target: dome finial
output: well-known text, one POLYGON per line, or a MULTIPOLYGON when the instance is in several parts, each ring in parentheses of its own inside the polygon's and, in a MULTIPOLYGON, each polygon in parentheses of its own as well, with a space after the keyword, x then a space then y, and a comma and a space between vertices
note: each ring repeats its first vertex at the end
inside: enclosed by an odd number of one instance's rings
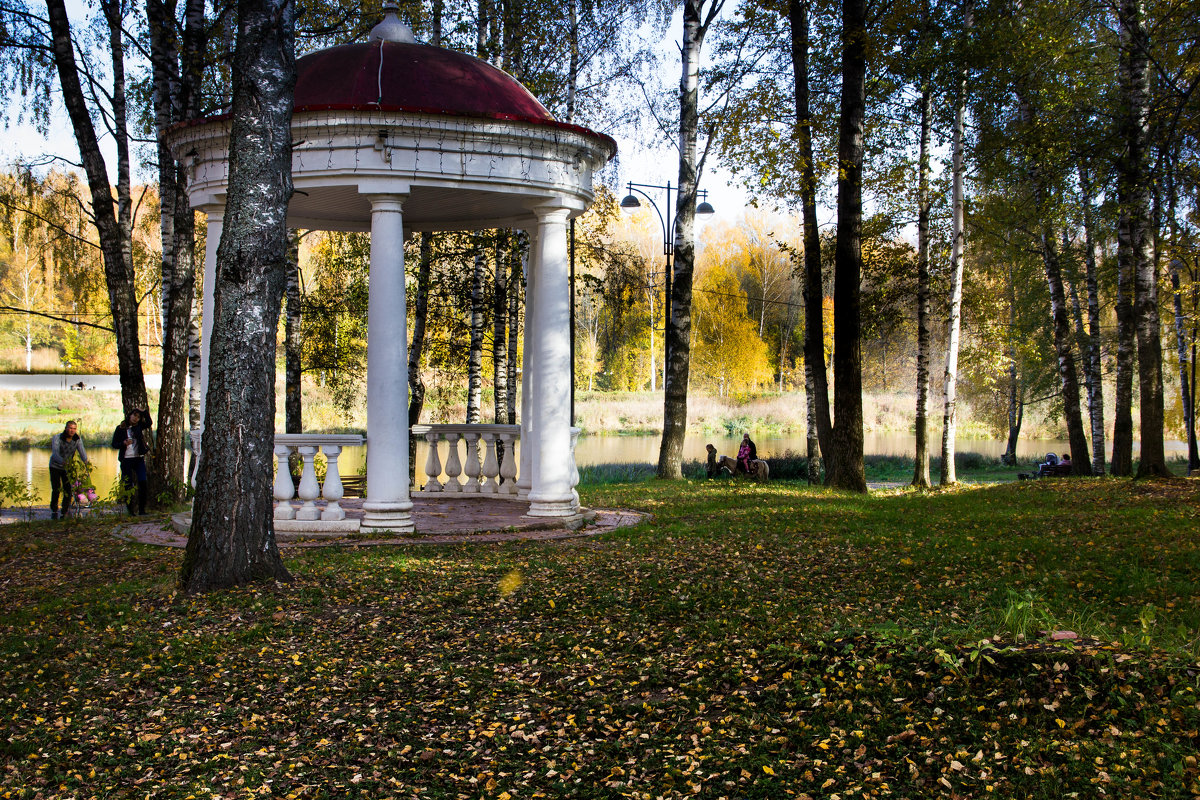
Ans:
POLYGON ((384 19, 373 28, 369 35, 369 41, 381 41, 405 43, 417 43, 412 30, 398 18, 399 4, 393 0, 385 0, 383 5, 384 19))

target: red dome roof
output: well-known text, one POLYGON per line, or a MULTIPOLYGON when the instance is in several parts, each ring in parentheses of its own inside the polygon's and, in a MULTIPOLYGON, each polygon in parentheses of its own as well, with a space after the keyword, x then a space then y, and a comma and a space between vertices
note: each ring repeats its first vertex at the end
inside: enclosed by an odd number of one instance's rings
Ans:
POLYGON ((385 41, 336 46, 298 58, 294 105, 295 111, 340 110, 376 110, 459 115, 557 125, 555 119, 529 91, 510 75, 471 55, 422 44, 385 41))

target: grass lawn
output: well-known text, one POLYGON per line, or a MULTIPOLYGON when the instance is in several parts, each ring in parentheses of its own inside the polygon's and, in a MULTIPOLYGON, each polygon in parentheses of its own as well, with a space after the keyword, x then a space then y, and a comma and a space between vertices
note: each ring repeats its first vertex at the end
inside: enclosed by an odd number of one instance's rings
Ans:
POLYGON ((1099 479, 1030 482, 929 493, 893 492, 855 498, 793 484, 647 483, 584 488, 587 505, 646 509, 653 521, 603 537, 544 544, 323 550, 288 555, 295 582, 191 598, 172 591, 181 553, 118 542, 102 523, 9 525, 0 529, 0 797, 655 798, 1190 797, 1200 792, 1200 665, 1200 480, 1145 483, 1099 479), (1064 630, 1081 638, 1051 643, 1042 632, 1064 630))

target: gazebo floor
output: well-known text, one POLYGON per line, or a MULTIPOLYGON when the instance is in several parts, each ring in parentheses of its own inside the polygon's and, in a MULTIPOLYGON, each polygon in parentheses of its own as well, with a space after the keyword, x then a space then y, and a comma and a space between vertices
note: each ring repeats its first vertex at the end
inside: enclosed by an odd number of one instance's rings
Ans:
MULTIPOLYGON (((594 534, 638 523, 649 515, 637 512, 581 509, 579 514, 564 519, 527 516, 528 504, 521 501, 502 499, 487 495, 429 495, 415 494, 413 498, 412 518, 415 531, 407 534, 395 534, 384 531, 359 531, 358 526, 363 514, 361 498, 345 499, 339 503, 346 513, 346 519, 338 523, 316 521, 276 520, 276 536, 281 546, 291 543, 371 543, 477 541, 503 541, 513 539, 541 539, 594 534)), ((172 517, 173 534, 183 540, 191 524, 190 511, 172 517)), ((169 545, 177 542, 164 540, 153 543, 169 545)))

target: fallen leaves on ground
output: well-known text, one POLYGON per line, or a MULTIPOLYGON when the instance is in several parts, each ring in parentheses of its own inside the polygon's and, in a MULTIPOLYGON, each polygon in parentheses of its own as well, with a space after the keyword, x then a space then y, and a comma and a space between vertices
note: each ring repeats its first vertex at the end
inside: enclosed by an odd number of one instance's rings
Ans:
POLYGON ((180 554, 117 541, 104 526, 11 525, 0 532, 1 798, 140 797, 718 798, 1001 797, 1184 797, 1200 791, 1196 642, 1200 610, 1193 588, 1200 577, 1196 481, 1143 484, 1103 480, 857 497, 783 484, 769 486, 642 484, 593 490, 589 505, 655 508, 653 522, 597 539, 553 543, 298 552, 288 563, 296 582, 191 598, 172 591, 180 554), (1075 639, 1051 640, 1055 630, 1078 632, 1075 639))

